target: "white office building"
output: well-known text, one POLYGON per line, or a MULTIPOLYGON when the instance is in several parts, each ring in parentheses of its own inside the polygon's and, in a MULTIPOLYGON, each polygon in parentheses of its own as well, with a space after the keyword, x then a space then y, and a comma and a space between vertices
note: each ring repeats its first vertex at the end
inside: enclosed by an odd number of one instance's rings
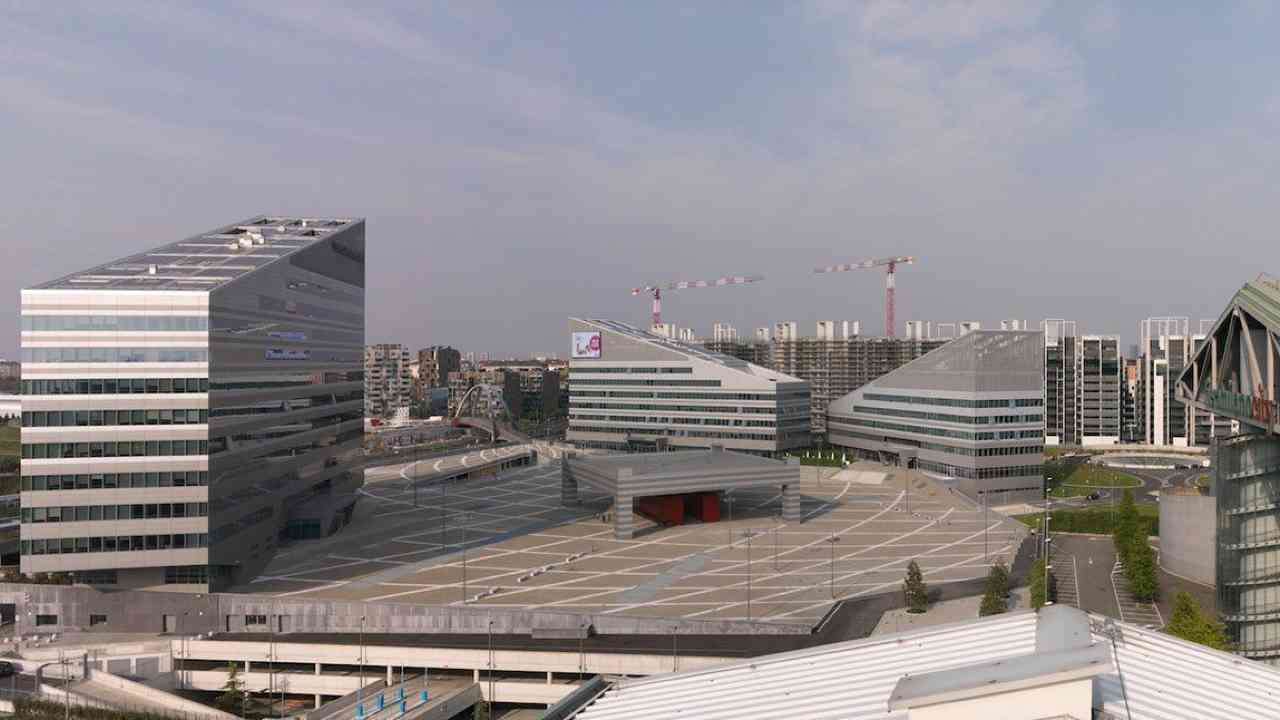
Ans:
POLYGON ((569 370, 570 421, 567 440, 583 447, 634 450, 695 447, 706 448, 717 444, 729 449, 771 455, 810 444, 810 393, 808 383, 748 362, 648 333, 627 324, 603 319, 570 319, 572 343, 569 370))

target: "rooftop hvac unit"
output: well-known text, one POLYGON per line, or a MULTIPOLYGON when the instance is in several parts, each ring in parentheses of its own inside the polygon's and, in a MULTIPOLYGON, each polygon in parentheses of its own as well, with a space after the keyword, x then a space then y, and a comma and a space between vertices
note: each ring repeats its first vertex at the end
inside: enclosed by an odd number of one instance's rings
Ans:
POLYGON ((247 249, 252 247, 254 240, 250 237, 243 237, 238 240, 238 246, 241 248, 247 249))
POLYGON ((149 264, 147 268, 147 274, 152 275, 156 275, 158 271, 157 265, 153 264, 149 264))

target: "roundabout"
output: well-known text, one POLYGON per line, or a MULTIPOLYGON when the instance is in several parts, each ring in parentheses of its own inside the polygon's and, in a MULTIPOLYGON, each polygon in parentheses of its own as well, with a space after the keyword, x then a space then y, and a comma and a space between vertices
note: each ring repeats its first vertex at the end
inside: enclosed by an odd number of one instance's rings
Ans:
POLYGON ((1176 470, 1180 469, 1206 467, 1208 463, 1207 459, 1196 456, 1152 453, 1129 453, 1125 454, 1106 455, 1096 458, 1095 463, 1111 468, 1133 469, 1140 470, 1176 470))

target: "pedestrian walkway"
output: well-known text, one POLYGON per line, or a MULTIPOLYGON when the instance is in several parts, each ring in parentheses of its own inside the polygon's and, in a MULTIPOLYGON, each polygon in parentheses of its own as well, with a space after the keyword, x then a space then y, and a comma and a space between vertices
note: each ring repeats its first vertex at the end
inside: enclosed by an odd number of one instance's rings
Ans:
POLYGON ((1122 565, 1118 558, 1113 567, 1111 574, 1112 581, 1122 621, 1150 628, 1158 629, 1164 627, 1164 621, 1157 605, 1137 602, 1132 593, 1122 565))
POLYGON ((1056 582, 1056 596, 1053 601, 1057 604, 1065 604, 1079 608, 1078 575, 1075 557, 1068 553, 1059 553, 1056 544, 1051 552, 1051 571, 1056 582))

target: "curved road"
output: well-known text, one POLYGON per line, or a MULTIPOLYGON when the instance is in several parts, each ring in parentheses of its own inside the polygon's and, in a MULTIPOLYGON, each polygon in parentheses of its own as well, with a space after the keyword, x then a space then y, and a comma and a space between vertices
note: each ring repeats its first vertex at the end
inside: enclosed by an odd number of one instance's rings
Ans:
POLYGON ((442 475, 465 471, 496 461, 517 456, 529 452, 529 445, 516 445, 465 452, 448 456, 409 462, 397 465, 389 465, 365 469, 365 483, 385 482, 392 480, 426 480, 442 475))

